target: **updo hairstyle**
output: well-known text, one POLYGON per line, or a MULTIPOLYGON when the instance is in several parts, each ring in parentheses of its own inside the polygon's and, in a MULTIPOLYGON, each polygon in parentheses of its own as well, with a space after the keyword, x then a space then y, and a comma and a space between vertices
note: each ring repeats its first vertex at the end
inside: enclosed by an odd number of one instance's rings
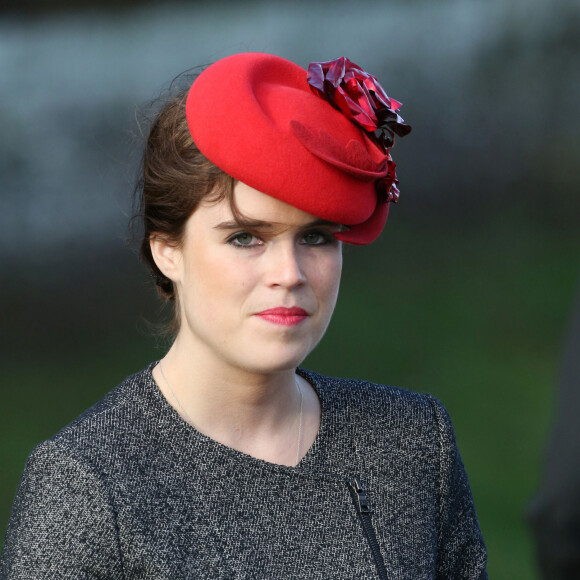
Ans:
POLYGON ((191 138, 185 115, 185 103, 189 88, 181 89, 165 103, 151 123, 144 150, 140 174, 136 189, 136 197, 139 208, 136 218, 142 225, 142 235, 140 247, 140 257, 149 268, 160 295, 167 300, 175 301, 176 295, 174 284, 158 268, 151 253, 150 238, 158 236, 177 246, 182 244, 186 222, 202 200, 217 202, 226 199, 233 205, 233 193, 234 179, 210 162, 199 150, 191 138))

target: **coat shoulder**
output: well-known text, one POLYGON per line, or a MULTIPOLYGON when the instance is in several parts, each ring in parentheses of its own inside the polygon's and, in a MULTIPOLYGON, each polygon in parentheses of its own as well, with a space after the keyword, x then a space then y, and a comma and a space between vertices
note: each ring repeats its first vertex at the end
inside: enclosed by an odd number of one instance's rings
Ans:
POLYGON ((446 421, 448 417, 447 413, 439 400, 430 394, 421 393, 398 387, 359 379, 330 377, 311 371, 304 371, 301 368, 300 373, 316 387, 322 399, 335 410, 348 408, 351 414, 355 414, 362 418, 366 417, 369 421, 384 420, 432 424, 442 420, 446 421))

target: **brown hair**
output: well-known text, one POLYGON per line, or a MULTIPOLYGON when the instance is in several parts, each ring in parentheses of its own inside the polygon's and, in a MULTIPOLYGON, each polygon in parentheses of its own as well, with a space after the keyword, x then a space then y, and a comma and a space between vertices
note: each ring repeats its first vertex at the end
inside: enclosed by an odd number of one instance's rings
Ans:
POLYGON ((234 179, 205 158, 192 140, 186 121, 185 104, 191 77, 186 89, 179 90, 162 107, 151 123, 145 146, 141 167, 141 172, 135 191, 139 209, 134 217, 142 226, 140 249, 141 258, 149 268, 161 297, 174 302, 174 318, 171 330, 177 331, 179 324, 179 314, 174 285, 158 268, 151 253, 150 240, 152 236, 160 236, 177 246, 183 242, 185 224, 202 200, 219 201, 226 199, 233 205, 233 193, 234 179))

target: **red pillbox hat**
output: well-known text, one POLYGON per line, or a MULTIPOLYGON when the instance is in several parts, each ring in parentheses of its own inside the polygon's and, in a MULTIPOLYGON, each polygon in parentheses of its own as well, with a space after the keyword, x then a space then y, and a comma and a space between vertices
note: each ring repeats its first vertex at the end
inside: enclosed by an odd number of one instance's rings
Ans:
POLYGON ((390 120, 397 118, 395 132, 401 136, 411 130, 394 111, 401 105, 393 99, 389 100, 375 78, 344 58, 326 63, 314 63, 308 73, 296 64, 276 56, 258 53, 243 53, 224 58, 205 69, 193 83, 186 102, 186 115, 192 138, 201 152, 214 164, 237 180, 319 218, 348 226, 335 237, 352 244, 368 244, 377 238, 386 222, 390 200, 398 198, 394 166, 387 147, 381 144, 367 127, 363 128, 354 115, 374 116, 374 112, 365 107, 370 98, 388 100, 390 120), (351 98, 353 93, 344 93, 338 88, 334 105, 322 91, 333 90, 332 77, 340 64, 343 75, 341 82, 348 83, 348 64, 356 69, 360 81, 356 88, 365 100, 361 110, 351 98), (318 81, 322 90, 312 86, 318 81), (363 87, 372 85, 371 93, 363 87), (348 106, 356 112, 349 113, 348 106))

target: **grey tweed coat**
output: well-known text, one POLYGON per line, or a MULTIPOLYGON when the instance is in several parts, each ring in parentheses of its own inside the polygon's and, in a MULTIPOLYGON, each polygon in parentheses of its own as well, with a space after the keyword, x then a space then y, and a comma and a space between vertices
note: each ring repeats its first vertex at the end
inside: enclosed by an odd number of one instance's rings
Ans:
POLYGON ((34 449, 26 465, 9 522, 0 568, 0 579, 282 579, 486 579, 486 554, 468 484, 447 413, 434 397, 360 381, 330 378, 307 371, 299 371, 316 389, 322 405, 321 427, 315 443, 296 468, 271 464, 230 449, 200 434, 183 421, 161 395, 151 376, 152 365, 124 382, 58 434, 34 449))

